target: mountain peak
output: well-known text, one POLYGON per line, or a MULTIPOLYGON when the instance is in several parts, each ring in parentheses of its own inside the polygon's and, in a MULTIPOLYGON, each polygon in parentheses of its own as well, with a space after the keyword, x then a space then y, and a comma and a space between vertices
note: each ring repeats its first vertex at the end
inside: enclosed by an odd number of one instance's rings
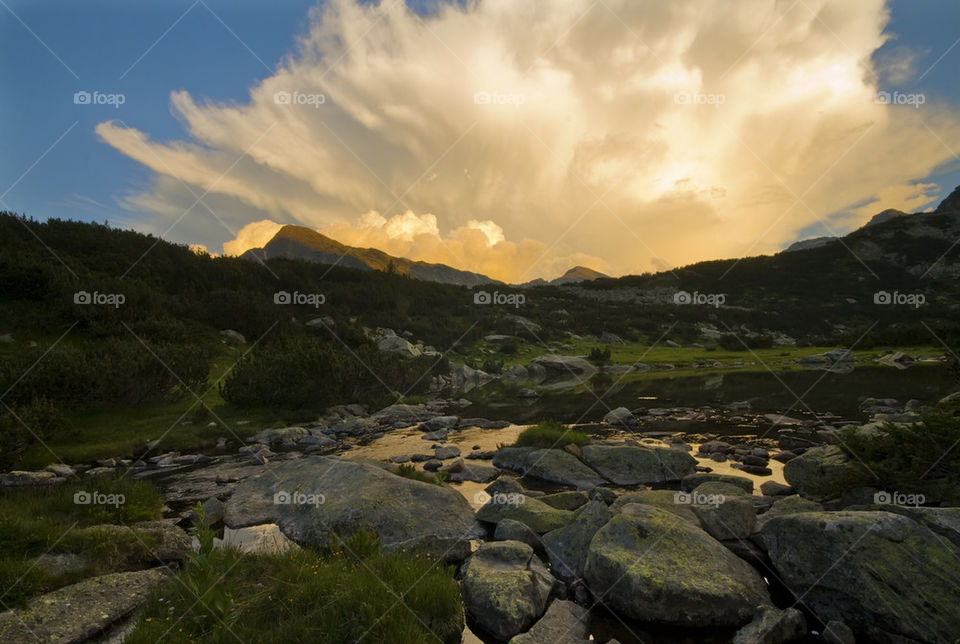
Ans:
POLYGON ((586 281, 591 281, 596 279, 609 277, 608 275, 587 267, 578 265, 568 270, 560 277, 550 282, 553 284, 559 284, 586 281))
POLYGON ((937 213, 955 212, 960 211, 960 187, 958 185, 948 197, 941 202, 935 211, 937 213))

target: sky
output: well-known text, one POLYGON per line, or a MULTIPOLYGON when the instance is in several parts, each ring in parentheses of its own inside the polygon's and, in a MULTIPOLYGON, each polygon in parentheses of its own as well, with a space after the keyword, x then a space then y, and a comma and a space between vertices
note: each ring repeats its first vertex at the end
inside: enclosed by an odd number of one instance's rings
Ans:
POLYGON ((555 277, 576 264, 618 275, 655 271, 703 260, 776 252, 797 239, 850 232, 886 208, 930 210, 960 182, 960 83, 960 4, 952 0, 602 0, 469 0, 460 3, 344 0, 264 2, 245 0, 48 1, 0 0, 0 207, 41 220, 52 217, 104 222, 230 255, 264 244, 284 224, 306 225, 345 243, 474 271, 512 283, 555 277))

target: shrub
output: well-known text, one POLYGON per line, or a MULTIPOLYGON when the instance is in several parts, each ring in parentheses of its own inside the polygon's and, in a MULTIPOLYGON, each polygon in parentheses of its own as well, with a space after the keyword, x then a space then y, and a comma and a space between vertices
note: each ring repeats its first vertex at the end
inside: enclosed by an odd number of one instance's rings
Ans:
POLYGON ((448 472, 438 472, 434 474, 419 470, 414 465, 408 464, 400 464, 395 473, 399 476, 409 479, 438 485, 442 485, 448 476, 448 472))
POLYGON ((589 442, 589 437, 583 433, 568 429, 560 421, 546 420, 524 430, 520 433, 514 445, 516 447, 529 447, 550 448, 561 447, 571 443, 581 446, 589 442))
POLYGON ((593 362, 608 362, 611 358, 611 352, 609 348, 602 349, 598 347, 591 348, 589 355, 589 360, 593 362))

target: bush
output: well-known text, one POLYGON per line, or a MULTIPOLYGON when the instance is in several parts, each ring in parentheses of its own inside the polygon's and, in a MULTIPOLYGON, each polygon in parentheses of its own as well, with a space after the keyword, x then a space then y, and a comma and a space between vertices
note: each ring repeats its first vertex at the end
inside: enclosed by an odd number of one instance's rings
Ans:
POLYGON ((192 641, 219 642, 251 641, 262 642, 353 642, 362 638, 374 642, 401 642, 413 644, 432 642, 460 642, 464 625, 462 599, 452 568, 435 566, 432 562, 397 554, 383 554, 375 537, 362 531, 329 553, 320 554, 304 548, 276 554, 242 554, 230 549, 213 548, 211 540, 198 533, 202 548, 190 560, 178 579, 169 580, 149 597, 134 631, 124 640, 130 644, 192 641))
POLYGON ((592 362, 602 362, 600 363, 608 362, 611 358, 611 352, 609 348, 603 349, 594 346, 589 353, 589 360, 592 362))
POLYGON ((394 473, 404 478, 438 485, 442 485, 448 475, 447 472, 438 472, 434 474, 419 470, 414 465, 408 464, 401 464, 394 473))
POLYGON ((567 429, 565 425, 557 421, 547 420, 539 423, 522 431, 513 446, 522 447, 557 448, 571 443, 581 446, 587 444, 590 440, 588 436, 580 432, 567 429))

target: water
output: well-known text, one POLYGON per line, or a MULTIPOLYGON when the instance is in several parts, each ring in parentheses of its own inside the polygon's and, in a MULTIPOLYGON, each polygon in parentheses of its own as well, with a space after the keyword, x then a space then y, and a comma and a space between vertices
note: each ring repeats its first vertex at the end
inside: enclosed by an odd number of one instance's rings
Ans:
POLYGON ((618 407, 637 408, 721 406, 737 401, 749 401, 755 413, 783 413, 790 409, 791 416, 828 412, 844 418, 861 419, 857 404, 866 397, 895 398, 903 402, 914 398, 931 404, 960 388, 960 383, 949 367, 938 363, 917 365, 903 370, 887 366, 859 366, 849 373, 841 374, 810 370, 798 370, 771 372, 764 370, 716 370, 693 375, 656 372, 618 376, 597 375, 577 389, 545 392, 537 399, 521 399, 511 395, 495 396, 496 383, 487 393, 482 389, 474 392, 475 403, 464 414, 527 424, 546 418, 552 418, 565 422, 599 422, 609 410, 618 407))

